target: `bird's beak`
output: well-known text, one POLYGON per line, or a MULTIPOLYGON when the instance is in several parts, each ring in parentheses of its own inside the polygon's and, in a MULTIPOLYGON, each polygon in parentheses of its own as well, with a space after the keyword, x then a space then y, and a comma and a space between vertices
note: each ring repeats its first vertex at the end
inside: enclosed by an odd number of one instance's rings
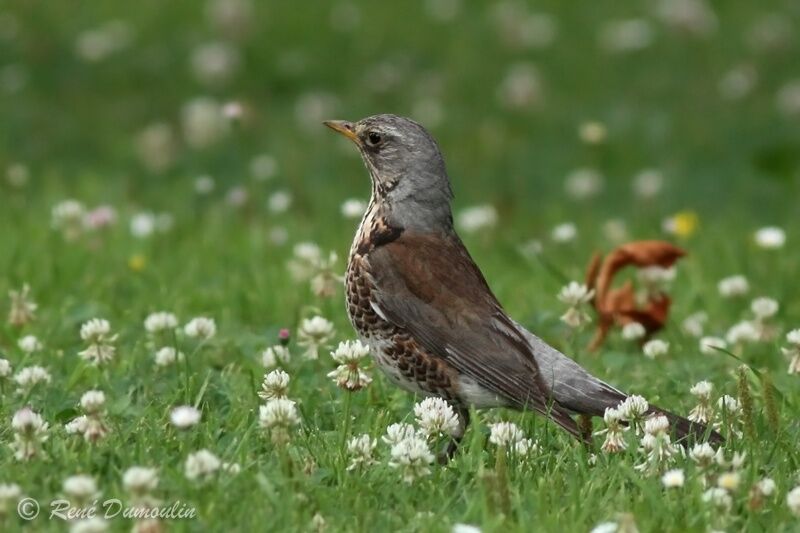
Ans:
POLYGON ((339 120, 331 120, 323 122, 326 126, 339 133, 343 135, 352 141, 358 144, 358 138, 355 132, 355 127, 353 123, 347 121, 339 120))

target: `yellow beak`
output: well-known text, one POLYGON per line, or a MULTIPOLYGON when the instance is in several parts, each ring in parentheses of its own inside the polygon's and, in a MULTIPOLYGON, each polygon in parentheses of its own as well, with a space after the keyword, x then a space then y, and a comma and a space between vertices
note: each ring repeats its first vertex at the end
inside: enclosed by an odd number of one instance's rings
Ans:
POLYGON ((331 120, 323 122, 326 126, 339 133, 358 144, 359 140, 355 132, 355 127, 353 123, 347 121, 339 120, 331 120))

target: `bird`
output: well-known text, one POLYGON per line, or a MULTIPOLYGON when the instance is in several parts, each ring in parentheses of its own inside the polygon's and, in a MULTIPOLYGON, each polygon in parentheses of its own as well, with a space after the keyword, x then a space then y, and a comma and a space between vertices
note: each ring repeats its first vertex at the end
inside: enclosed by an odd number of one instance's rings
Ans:
MULTIPOLYGON (((591 432, 582 431, 575 415, 603 416, 606 409, 618 407, 629 395, 594 376, 571 359, 516 322, 506 313, 454 228, 451 204, 454 196, 439 144, 423 126, 408 118, 390 114, 379 114, 354 122, 342 120, 325 120, 324 124, 356 144, 371 179, 371 197, 351 246, 345 277, 346 310, 359 339, 369 347, 377 366, 397 385, 411 393, 442 398, 450 404, 458 416, 458 425, 444 453, 448 459, 454 454, 470 422, 470 409, 501 407, 538 412, 587 445, 591 445, 591 432)), ((705 440, 718 445, 724 441, 717 432, 653 405, 646 414, 666 416, 678 440, 705 440)))

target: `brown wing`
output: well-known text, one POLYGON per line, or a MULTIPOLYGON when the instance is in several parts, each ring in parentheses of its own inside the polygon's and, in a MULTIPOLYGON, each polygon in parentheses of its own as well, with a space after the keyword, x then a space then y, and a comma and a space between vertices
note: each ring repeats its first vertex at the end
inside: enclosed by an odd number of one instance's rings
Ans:
POLYGON ((387 320, 407 331, 430 352, 444 359, 457 370, 517 408, 532 408, 552 418, 575 436, 579 436, 579 430, 567 411, 547 397, 535 360, 528 344, 498 303, 481 273, 456 235, 445 237, 404 232, 399 238, 371 251, 367 257, 375 285, 372 295, 377 307, 387 320))

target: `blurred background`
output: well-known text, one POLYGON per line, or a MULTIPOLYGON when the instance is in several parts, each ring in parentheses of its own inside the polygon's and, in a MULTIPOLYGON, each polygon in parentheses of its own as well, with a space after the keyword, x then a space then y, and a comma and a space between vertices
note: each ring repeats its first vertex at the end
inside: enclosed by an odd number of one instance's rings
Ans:
POLYGON ((141 243, 120 248, 133 267, 184 243, 197 246, 197 253, 229 253, 223 245, 235 235, 257 252, 311 239, 345 254, 368 193, 368 179, 355 150, 320 124, 326 118, 356 119, 385 111, 413 117, 431 130, 442 146, 454 186, 460 227, 467 233, 497 226, 491 237, 468 237, 469 242, 500 250, 537 252, 543 242, 582 242, 561 261, 578 278, 591 251, 630 238, 673 236, 685 240, 700 231, 718 248, 731 239, 750 243, 753 230, 769 224, 791 229, 800 215, 800 1, 710 2, 703 0, 663 0, 607 2, 418 0, 411 2, 210 0, 206 1, 75 2, 5 0, 0 7, 0 200, 5 230, 30 224, 23 234, 7 235, 6 248, 19 252, 4 265, 19 285, 36 265, 36 254, 22 252, 34 242, 52 246, 51 226, 64 227, 74 205, 59 203, 74 198, 87 213, 101 206, 88 226, 118 222, 116 233, 134 240, 172 231, 158 250, 141 243))

